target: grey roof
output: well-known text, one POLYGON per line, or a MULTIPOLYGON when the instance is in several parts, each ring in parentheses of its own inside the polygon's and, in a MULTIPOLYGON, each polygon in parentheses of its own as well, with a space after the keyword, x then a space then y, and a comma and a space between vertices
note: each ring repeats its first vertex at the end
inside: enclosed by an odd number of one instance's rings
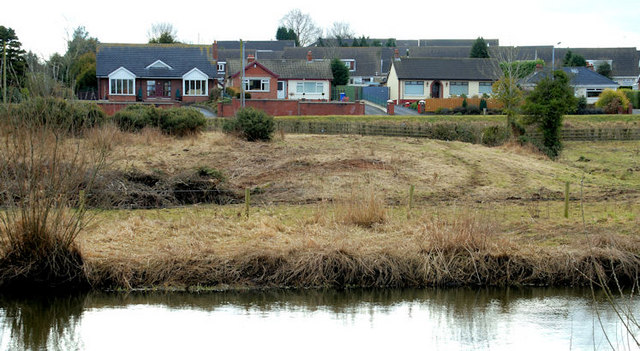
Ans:
MULTIPOLYGON (((248 55, 252 55, 260 60, 263 59, 279 59, 283 58, 283 51, 269 51, 250 49, 245 49, 245 59, 248 55)), ((241 55, 241 51, 238 49, 226 49, 218 51, 218 57, 219 61, 225 61, 237 59, 240 59, 241 55)))
MULTIPOLYGON (((427 46, 462 46, 471 47, 477 39, 421 39, 419 45, 420 47, 427 46)), ((499 39, 484 39, 488 46, 499 46, 499 39)))
POLYGON ((306 48, 288 48, 284 50, 283 58, 290 59, 306 59, 308 51, 311 51, 313 59, 321 59, 330 60, 334 58, 345 59, 353 59, 356 63, 355 72, 350 72, 350 76, 381 76, 387 72, 380 69, 381 61, 381 53, 384 48, 380 47, 308 47, 306 48))
MULTIPOLYGON (((275 41, 245 41, 245 50, 262 50, 283 51, 287 47, 295 47, 295 40, 277 40, 275 41)), ((218 49, 223 49, 240 50, 240 41, 217 41, 218 49)))
POLYGON ((210 45, 162 44, 100 44, 97 48, 96 58, 97 62, 96 73, 97 77, 105 77, 122 66, 138 77, 153 78, 180 78, 195 67, 212 78, 217 75, 216 61, 212 57, 210 45), (170 65, 171 69, 158 68, 145 68, 158 60, 170 65))
POLYGON ((399 79, 423 79, 460 80, 489 81, 496 80, 498 77, 497 73, 498 67, 497 61, 490 59, 450 58, 402 58, 401 60, 393 62, 397 75, 399 79))
MULTIPOLYGON (((573 86, 599 86, 606 87, 619 86, 616 82, 591 70, 591 69, 584 67, 563 67, 562 70, 567 74, 570 79, 570 84, 573 86)), ((551 72, 550 68, 546 70, 535 72, 530 75, 526 78, 522 80, 521 84, 526 85, 536 85, 542 78, 550 76, 551 72)))
MULTIPOLYGON (((329 61, 313 61, 290 59, 261 59, 256 61, 275 74, 282 79, 313 79, 332 80, 333 76, 329 61)), ((228 61, 228 76, 231 76, 241 71, 241 63, 239 59, 228 61)))

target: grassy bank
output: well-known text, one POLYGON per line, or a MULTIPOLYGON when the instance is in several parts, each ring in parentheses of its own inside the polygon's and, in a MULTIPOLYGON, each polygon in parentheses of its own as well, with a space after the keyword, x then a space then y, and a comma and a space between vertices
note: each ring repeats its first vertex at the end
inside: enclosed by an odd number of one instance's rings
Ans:
POLYGON ((578 204, 573 205, 570 220, 562 218, 562 202, 427 206, 412 210, 409 220, 405 207, 387 208, 384 219, 366 225, 358 224, 345 215, 344 205, 275 206, 255 208, 247 220, 242 206, 203 206, 166 210, 113 211, 99 214, 100 221, 79 238, 93 286, 101 288, 121 288, 164 287, 183 288, 207 286, 224 289, 239 287, 406 287, 468 285, 586 285, 603 272, 610 284, 615 279, 624 284, 634 280, 640 266, 639 255, 640 206, 633 202, 586 204, 584 227, 578 204))
MULTIPOLYGON (((513 144, 490 148, 466 143, 407 138, 279 134, 269 143, 250 143, 216 132, 178 138, 147 128, 138 133, 124 133, 110 125, 65 139, 76 150, 99 150, 108 156, 86 197, 88 201, 108 195, 125 203, 107 204, 89 212, 94 222, 76 236, 86 277, 94 288, 182 288, 198 286, 233 287, 306 287, 472 285, 582 285, 601 276, 609 283, 635 281, 640 266, 638 237, 640 184, 640 142, 570 143, 557 163, 530 149, 513 144), (571 219, 561 218, 564 184, 571 182, 571 219), (223 191, 230 205, 196 204, 217 202, 215 198, 200 195, 223 191), (246 188, 250 191, 252 205, 248 219, 242 203, 246 188), (409 187, 414 186, 414 208, 408 215, 409 187), (133 204, 150 210, 116 210, 133 204)), ((57 204, 63 215, 77 207, 81 179, 70 185, 69 198, 57 204)), ((38 169, 46 169, 50 163, 45 159, 38 169)), ((13 176, 12 182, 19 184, 22 178, 13 176)))

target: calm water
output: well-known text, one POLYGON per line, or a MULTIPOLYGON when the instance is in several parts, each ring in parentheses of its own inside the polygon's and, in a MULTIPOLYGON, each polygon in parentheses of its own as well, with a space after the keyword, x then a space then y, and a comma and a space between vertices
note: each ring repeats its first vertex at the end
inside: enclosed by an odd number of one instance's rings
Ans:
MULTIPOLYGON (((364 290, 336 291, 282 291, 190 294, 178 293, 93 294, 61 297, 33 298, 0 296, 0 350, 265 350, 496 350, 609 350, 614 349, 638 350, 637 345, 610 304, 600 297, 594 299, 589 290, 535 288, 531 289, 364 290)), ((640 299, 620 301, 637 316, 640 312, 640 299)), ((638 338, 638 330, 635 326, 632 333, 638 338)))

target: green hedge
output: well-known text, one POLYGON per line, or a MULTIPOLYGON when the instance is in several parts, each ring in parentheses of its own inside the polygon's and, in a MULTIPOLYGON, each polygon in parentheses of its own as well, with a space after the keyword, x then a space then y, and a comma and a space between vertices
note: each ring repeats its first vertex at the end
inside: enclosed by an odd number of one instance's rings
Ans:
POLYGON ((112 116, 113 120, 122 130, 135 132, 147 127, 157 127, 167 134, 179 136, 200 132, 206 127, 206 118, 198 111, 192 108, 175 108, 163 109, 148 105, 131 105, 119 111, 112 116))
POLYGON ((58 98, 48 98, 36 97, 17 104, 6 105, 1 108, 0 113, 4 119, 10 116, 21 118, 23 121, 41 124, 46 124, 59 126, 73 133, 78 133, 83 129, 98 126, 105 122, 107 117, 103 110, 95 103, 75 101, 69 101, 58 98))
POLYGON ((634 109, 640 109, 640 91, 636 90, 631 90, 625 89, 623 90, 630 102, 633 106, 634 109))

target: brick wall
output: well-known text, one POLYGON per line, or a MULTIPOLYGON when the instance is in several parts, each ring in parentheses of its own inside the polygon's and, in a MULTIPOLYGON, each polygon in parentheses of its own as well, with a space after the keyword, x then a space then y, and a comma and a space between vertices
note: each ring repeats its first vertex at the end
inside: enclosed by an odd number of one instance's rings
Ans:
MULTIPOLYGON (((295 100, 261 100, 249 99, 245 101, 245 106, 263 110, 269 114, 275 116, 302 115, 364 115, 365 105, 361 102, 314 102, 295 100)), ((235 115, 237 110, 240 109, 240 101, 234 98, 230 104, 218 103, 218 116, 223 117, 231 117, 235 115)))
MULTIPOLYGON (((255 92, 249 91, 252 99, 277 99, 277 77, 272 76, 272 74, 266 71, 259 65, 255 65, 248 68, 245 72, 245 78, 253 77, 268 78, 270 79, 268 92, 255 92)), ((242 77, 241 73, 239 75, 231 80, 231 86, 237 89, 240 92, 242 77)))

